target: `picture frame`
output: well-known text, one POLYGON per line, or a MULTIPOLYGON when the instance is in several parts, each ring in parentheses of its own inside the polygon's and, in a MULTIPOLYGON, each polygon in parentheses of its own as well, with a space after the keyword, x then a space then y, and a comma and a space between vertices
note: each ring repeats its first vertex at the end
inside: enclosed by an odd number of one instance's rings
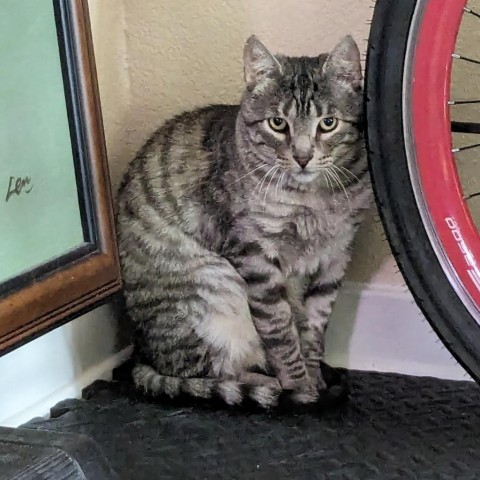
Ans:
POLYGON ((7 66, 12 54, 11 64, 18 77, 0 78, 0 103, 9 114, 3 121, 10 136, 0 136, 0 186, 0 222, 10 227, 0 228, 0 300, 0 355, 100 305, 121 289, 120 270, 114 228, 114 219, 104 136, 89 17, 87 0, 34 0, 18 2, 11 0, 6 21, 12 24, 34 18, 34 23, 27 25, 18 35, 28 35, 18 40, 12 35, 5 40, 11 44, 3 59, 7 66), (35 15, 31 10, 23 18, 22 3, 24 8, 44 8, 35 15), (27 82, 30 87, 21 89, 22 82, 27 82), (29 176, 29 169, 34 170, 37 175, 29 176), (12 126, 18 117, 22 123, 12 126), (14 91, 10 98, 6 93, 14 91))

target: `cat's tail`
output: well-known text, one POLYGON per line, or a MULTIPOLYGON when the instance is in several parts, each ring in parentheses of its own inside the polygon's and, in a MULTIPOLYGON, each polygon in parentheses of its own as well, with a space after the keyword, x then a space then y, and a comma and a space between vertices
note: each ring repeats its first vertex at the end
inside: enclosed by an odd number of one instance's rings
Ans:
POLYGON ((262 407, 266 409, 276 406, 279 400, 281 389, 268 385, 251 385, 232 380, 224 380, 212 378, 186 378, 160 375, 153 367, 143 364, 136 364, 132 371, 132 375, 136 388, 144 393, 148 396, 155 397, 162 395, 166 395, 173 398, 183 394, 198 398, 207 399, 218 397, 229 405, 240 405, 245 398, 249 398, 262 407))

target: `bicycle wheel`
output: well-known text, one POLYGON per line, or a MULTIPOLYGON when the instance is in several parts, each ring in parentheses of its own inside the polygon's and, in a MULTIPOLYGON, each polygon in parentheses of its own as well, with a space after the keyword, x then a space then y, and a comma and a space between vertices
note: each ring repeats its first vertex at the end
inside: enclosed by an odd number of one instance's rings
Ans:
POLYGON ((475 380, 480 381, 480 236, 472 214, 471 202, 479 193, 465 194, 458 170, 459 156, 468 151, 480 153, 480 124, 473 121, 452 121, 452 114, 463 106, 471 106, 474 116, 480 100, 465 98, 451 98, 452 62, 460 62, 480 68, 480 60, 456 50, 460 27, 466 16, 480 23, 480 12, 463 0, 377 0, 368 46, 365 86, 365 102, 367 126, 367 144, 372 182, 381 219, 394 255, 405 280, 423 313, 450 352, 475 380), (453 145, 452 132, 461 134, 460 145, 453 145))

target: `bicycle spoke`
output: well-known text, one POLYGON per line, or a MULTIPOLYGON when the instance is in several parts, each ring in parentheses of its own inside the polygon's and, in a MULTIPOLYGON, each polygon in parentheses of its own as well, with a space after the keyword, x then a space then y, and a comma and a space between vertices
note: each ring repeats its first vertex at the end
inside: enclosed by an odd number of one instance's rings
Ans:
POLYGON ((472 63, 476 64, 480 64, 480 61, 478 60, 463 56, 456 53, 453 53, 452 56, 454 59, 458 59, 472 63))
POLYGON ((467 13, 471 14, 476 17, 479 18, 480 18, 480 14, 477 13, 468 7, 464 7, 464 11, 467 13))
POLYGON ((476 99, 472 100, 452 100, 448 101, 448 105, 452 106, 454 105, 458 105, 473 104, 480 103, 480 99, 476 99))
POLYGON ((464 195, 463 198, 465 200, 469 200, 476 197, 480 196, 480 192, 477 192, 475 193, 467 195, 464 195))
POLYGON ((452 132, 459 133, 465 133, 480 134, 480 123, 451 121, 451 128, 452 132))
MULTIPOLYGON (((480 134, 480 124, 471 122, 462 122, 452 121, 451 126, 452 132, 459 133, 467 133, 480 134)), ((476 104, 480 103, 480 100, 477 99, 473 100, 449 100, 448 105, 452 106, 457 105, 476 104)), ((454 53, 452 56, 455 59, 459 59, 476 64, 480 64, 480 61, 454 53)), ((480 144, 473 144, 468 146, 455 148, 451 149, 454 154, 462 151, 480 147, 480 144)), ((464 200, 469 200, 480 196, 480 191, 470 194, 462 196, 464 200)), ((464 11, 480 19, 480 14, 468 7, 464 7, 464 11)))
POLYGON ((452 153, 456 153, 467 150, 480 147, 480 143, 476 144, 474 144, 463 147, 459 147, 455 148, 452 149, 452 153))

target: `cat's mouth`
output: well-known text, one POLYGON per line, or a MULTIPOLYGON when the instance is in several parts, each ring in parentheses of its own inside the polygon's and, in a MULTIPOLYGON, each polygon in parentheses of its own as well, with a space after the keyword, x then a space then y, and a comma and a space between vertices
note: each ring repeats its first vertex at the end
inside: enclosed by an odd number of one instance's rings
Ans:
POLYGON ((303 170, 296 171, 291 174, 294 179, 295 180, 300 183, 309 183, 311 182, 318 177, 319 172, 317 171, 313 171, 305 169, 301 169, 303 170))

